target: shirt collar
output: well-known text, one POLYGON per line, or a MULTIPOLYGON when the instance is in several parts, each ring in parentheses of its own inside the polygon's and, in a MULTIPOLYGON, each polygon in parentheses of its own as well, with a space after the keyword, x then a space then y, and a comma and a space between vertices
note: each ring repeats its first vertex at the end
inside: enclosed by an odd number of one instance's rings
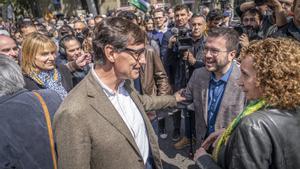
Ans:
POLYGON ((114 91, 115 90, 110 89, 107 85, 103 83, 96 73, 94 68, 93 65, 91 69, 92 77, 93 75, 96 80, 99 85, 100 83, 100 85, 103 89, 107 96, 114 96, 117 94, 115 93, 119 93, 120 89, 122 89, 124 87, 125 81, 123 81, 119 84, 117 92, 114 91))
POLYGON ((164 33, 168 31, 168 27, 165 25, 163 29, 161 30, 157 28, 155 28, 156 33, 157 32, 161 32, 164 33))
POLYGON ((213 80, 215 82, 222 81, 226 83, 228 82, 230 76, 233 69, 233 64, 232 62, 229 70, 227 70, 227 72, 219 79, 221 80, 217 80, 215 77, 215 75, 213 72, 211 75, 211 80, 213 80))

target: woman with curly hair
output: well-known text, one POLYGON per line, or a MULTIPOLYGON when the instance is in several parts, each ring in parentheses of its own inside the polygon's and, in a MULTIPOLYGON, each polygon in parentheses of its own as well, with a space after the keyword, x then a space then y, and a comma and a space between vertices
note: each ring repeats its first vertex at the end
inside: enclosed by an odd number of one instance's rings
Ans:
POLYGON ((216 143, 214 151, 212 156, 208 155, 203 147, 197 150, 195 157, 196 163, 199 168, 206 169, 272 169, 293 169, 300 168, 300 148, 299 144, 300 136, 300 121, 298 118, 300 114, 299 108, 300 104, 300 43, 290 39, 277 39, 269 38, 267 39, 253 42, 246 48, 241 51, 241 70, 242 74, 239 81, 240 85, 243 89, 249 102, 248 106, 233 121, 221 136, 216 143))

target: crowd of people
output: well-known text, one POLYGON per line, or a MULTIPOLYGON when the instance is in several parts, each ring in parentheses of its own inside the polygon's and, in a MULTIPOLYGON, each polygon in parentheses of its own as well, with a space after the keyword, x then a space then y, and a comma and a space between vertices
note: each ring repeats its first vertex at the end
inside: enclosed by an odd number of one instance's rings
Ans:
POLYGON ((288 169, 300 168, 300 147, 297 143, 300 137, 300 0, 245 1, 234 10, 226 3, 223 9, 210 9, 202 5, 199 12, 193 14, 186 5, 177 5, 172 8, 153 8, 149 13, 137 14, 133 11, 118 11, 106 16, 85 16, 65 18, 46 18, 40 19, 24 18, 15 23, 1 20, 0 33, 0 150, 0 168, 11 169, 59 168, 66 169, 114 169, 118 168, 131 169, 163 169, 157 138, 164 139, 170 137, 174 142, 173 149, 180 150, 189 145, 196 167, 203 169, 250 169, 254 168, 269 169, 273 168, 288 169), (172 119, 172 133, 166 130, 166 119, 169 115, 172 119), (240 25, 234 18, 234 12, 239 17, 240 25), (184 120, 184 126, 180 123, 184 120))

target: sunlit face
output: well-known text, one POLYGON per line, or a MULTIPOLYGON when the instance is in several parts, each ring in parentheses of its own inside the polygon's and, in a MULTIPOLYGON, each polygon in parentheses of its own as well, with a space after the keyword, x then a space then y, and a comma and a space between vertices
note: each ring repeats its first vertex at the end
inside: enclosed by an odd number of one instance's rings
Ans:
POLYGON ((76 22, 74 25, 74 29, 76 33, 81 33, 85 27, 84 23, 80 22, 76 22))
POLYGON ((176 26, 181 27, 183 27, 188 23, 189 15, 188 11, 184 9, 180 10, 175 12, 175 20, 176 26))
POLYGON ((118 78, 123 80, 128 79, 135 79, 139 77, 139 74, 141 69, 144 64, 146 64, 145 55, 145 46, 144 44, 140 44, 138 45, 128 45, 126 49, 121 51, 115 52, 117 56, 115 57, 114 66, 115 72, 118 78))
POLYGON ((154 27, 154 24, 152 19, 148 20, 145 24, 145 28, 147 32, 148 31, 149 33, 149 31, 153 31, 154 27))
POLYGON ((46 71, 53 70, 55 67, 55 63, 56 53, 55 49, 48 49, 50 48, 38 51, 36 57, 35 55, 35 60, 34 62, 37 69, 46 71))
POLYGON ((282 7, 285 12, 286 16, 287 15, 291 14, 292 7, 293 5, 293 1, 295 0, 279 0, 280 3, 282 7))
POLYGON ((35 26, 29 26, 27 27, 21 28, 21 32, 23 37, 25 37, 34 32, 37 32, 37 30, 35 26))
POLYGON ((66 56, 68 61, 72 61, 76 59, 76 58, 82 54, 82 49, 80 44, 79 41, 75 40, 69 40, 71 41, 66 41, 64 45, 65 46, 66 56))
POLYGON ((248 56, 246 58, 242 60, 240 68, 241 70, 241 75, 239 79, 239 84, 242 88, 245 93, 247 100, 253 100, 257 99, 261 97, 261 90, 258 86, 256 76, 256 72, 253 66, 253 58, 248 56))
POLYGON ((88 26, 91 28, 94 28, 95 26, 95 20, 94 19, 90 19, 88 22, 88 26))
POLYGON ((171 7, 168 11, 168 18, 172 20, 174 17, 174 12, 172 8, 171 7))
POLYGON ((8 37, 2 37, 4 38, 0 39, 0 53, 6 55, 10 57, 16 61, 18 61, 18 55, 19 49, 16 44, 14 40, 8 37))
POLYGON ((294 24, 298 27, 300 27, 300 0, 295 0, 294 3, 295 3, 292 10, 293 10, 294 15, 293 20, 294 24))
POLYGON ((205 46, 204 50, 204 54, 205 66, 208 71, 222 74, 226 72, 234 56, 232 53, 234 51, 228 51, 226 47, 226 43, 227 43, 224 37, 208 37, 205 46))
POLYGON ((206 28, 206 22, 204 18, 202 17, 197 17, 193 18, 191 22, 192 28, 192 33, 193 37, 200 37, 202 35, 206 28))
POLYGON ((163 12, 155 12, 153 16, 155 26, 159 28, 162 28, 164 25, 166 21, 166 17, 164 16, 163 12))

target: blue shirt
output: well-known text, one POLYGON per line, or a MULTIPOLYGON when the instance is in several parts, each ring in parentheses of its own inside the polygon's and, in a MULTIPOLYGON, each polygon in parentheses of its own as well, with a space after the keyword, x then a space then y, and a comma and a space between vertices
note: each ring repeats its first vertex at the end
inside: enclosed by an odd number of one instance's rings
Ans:
POLYGON ((233 64, 231 64, 230 69, 222 76, 220 80, 217 80, 214 73, 211 74, 209 85, 208 98, 208 112, 207 121, 208 123, 207 136, 213 132, 215 131, 215 125, 216 119, 222 99, 225 89, 233 68, 233 64))

